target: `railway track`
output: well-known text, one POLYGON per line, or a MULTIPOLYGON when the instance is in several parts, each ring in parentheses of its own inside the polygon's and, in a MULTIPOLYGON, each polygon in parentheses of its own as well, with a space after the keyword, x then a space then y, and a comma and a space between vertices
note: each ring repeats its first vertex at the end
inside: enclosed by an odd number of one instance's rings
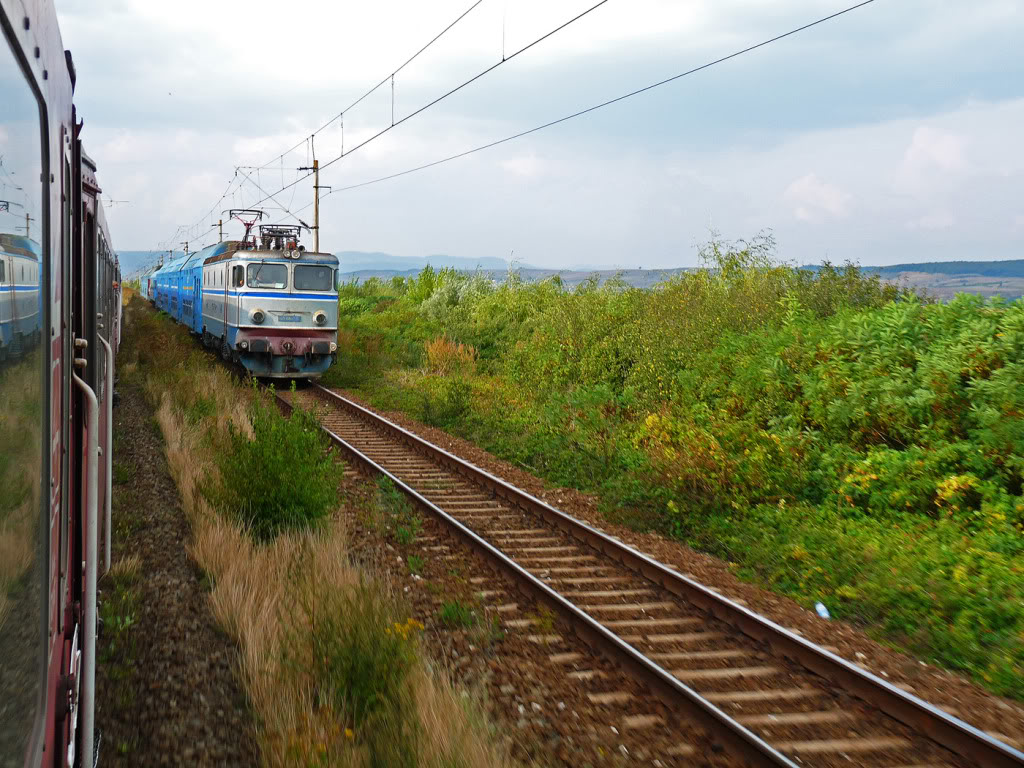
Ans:
MULTIPOLYGON (((1024 766, 1024 753, 751 611, 708 588, 323 387, 313 385, 290 395, 303 407, 316 409, 324 430, 354 464, 365 471, 387 475, 403 491, 514 580, 522 591, 549 605, 586 644, 607 655, 658 696, 682 720, 702 726, 716 744, 754 766, 803 766, 870 765, 885 768, 938 768, 942 766, 1024 766)), ((558 651, 565 638, 555 635, 540 637, 550 648, 549 662, 591 689, 590 699, 636 712, 644 706, 624 692, 604 689, 600 673, 588 669, 585 654, 558 651)), ((639 728, 663 725, 654 715, 628 714, 625 722, 639 728)), ((530 618, 508 621, 510 628, 529 629, 530 618)), ((697 756, 683 744, 675 752, 680 757, 697 756)), ((279 396, 286 409, 291 407, 288 396, 279 396)))

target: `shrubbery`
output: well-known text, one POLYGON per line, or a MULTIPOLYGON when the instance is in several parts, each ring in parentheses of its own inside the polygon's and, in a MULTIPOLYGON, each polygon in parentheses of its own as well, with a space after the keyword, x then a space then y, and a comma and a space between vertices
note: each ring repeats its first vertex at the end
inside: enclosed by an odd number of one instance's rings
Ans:
POLYGON ((220 482, 209 491, 210 499, 219 507, 239 516, 256 539, 269 540, 282 531, 314 526, 333 511, 337 503, 337 472, 329 444, 313 414, 300 408, 295 409, 289 419, 282 416, 265 397, 257 395, 253 399, 250 411, 253 435, 249 435, 232 427, 230 431, 230 443, 217 453, 220 482))
POLYGON ((730 247, 712 243, 705 251, 708 268, 673 277, 650 290, 593 281, 568 291, 556 280, 527 285, 514 276, 498 285, 448 270, 425 270, 418 278, 344 286, 342 322, 350 353, 372 372, 363 383, 378 406, 402 408, 464 436, 556 483, 598 492, 612 517, 669 533, 737 563, 742 571, 806 603, 824 600, 835 615, 861 622, 922 656, 965 670, 1001 693, 1019 693, 1013 682, 1024 670, 1024 304, 962 296, 948 304, 930 303, 849 267, 802 271, 775 262, 770 238, 730 247), (425 345, 439 338, 477 349, 476 370, 449 377, 424 371, 425 345))

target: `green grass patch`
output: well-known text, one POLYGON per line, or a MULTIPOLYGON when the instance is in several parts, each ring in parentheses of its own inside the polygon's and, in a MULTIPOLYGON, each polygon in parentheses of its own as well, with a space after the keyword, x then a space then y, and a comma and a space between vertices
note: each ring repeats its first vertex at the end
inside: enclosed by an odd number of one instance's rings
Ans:
POLYGON ((438 619, 444 626, 451 628, 468 628, 472 626, 476 623, 476 615, 472 608, 464 603, 456 599, 457 600, 447 601, 443 602, 437 613, 438 619))
POLYGON ((381 476, 376 480, 377 484, 375 526, 393 538, 399 545, 406 546, 412 544, 422 528, 422 518, 405 495, 389 478, 381 476))

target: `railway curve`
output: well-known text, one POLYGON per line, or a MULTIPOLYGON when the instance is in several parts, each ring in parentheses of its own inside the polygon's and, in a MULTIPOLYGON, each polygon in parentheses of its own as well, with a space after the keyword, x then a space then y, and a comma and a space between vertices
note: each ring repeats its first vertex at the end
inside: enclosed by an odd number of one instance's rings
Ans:
MULTIPOLYGON (((721 747, 755 766, 820 766, 868 764, 890 768, 937 768, 941 766, 1024 766, 1023 752, 721 595, 714 590, 590 526, 329 389, 315 385, 278 397, 283 410, 292 408, 292 397, 303 407, 315 409, 330 440, 363 472, 388 476, 413 501, 443 522, 454 534, 515 580, 521 590, 554 609, 586 644, 613 659, 656 694, 678 717, 701 725, 721 747)), ((552 663, 572 663, 574 654, 552 654, 552 663)))

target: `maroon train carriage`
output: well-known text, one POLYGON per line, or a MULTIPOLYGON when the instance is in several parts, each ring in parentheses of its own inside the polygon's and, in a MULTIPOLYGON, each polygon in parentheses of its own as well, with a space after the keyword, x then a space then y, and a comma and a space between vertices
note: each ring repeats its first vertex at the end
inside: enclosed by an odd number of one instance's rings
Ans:
POLYGON ((120 332, 120 273, 100 204, 95 164, 83 154, 73 99, 75 72, 71 56, 63 48, 52 0, 0 0, 0 264, 0 320, 13 329, 0 360, 0 767, 94 765, 96 739, 93 730, 96 629, 96 579, 110 563, 109 524, 113 363, 120 332))

